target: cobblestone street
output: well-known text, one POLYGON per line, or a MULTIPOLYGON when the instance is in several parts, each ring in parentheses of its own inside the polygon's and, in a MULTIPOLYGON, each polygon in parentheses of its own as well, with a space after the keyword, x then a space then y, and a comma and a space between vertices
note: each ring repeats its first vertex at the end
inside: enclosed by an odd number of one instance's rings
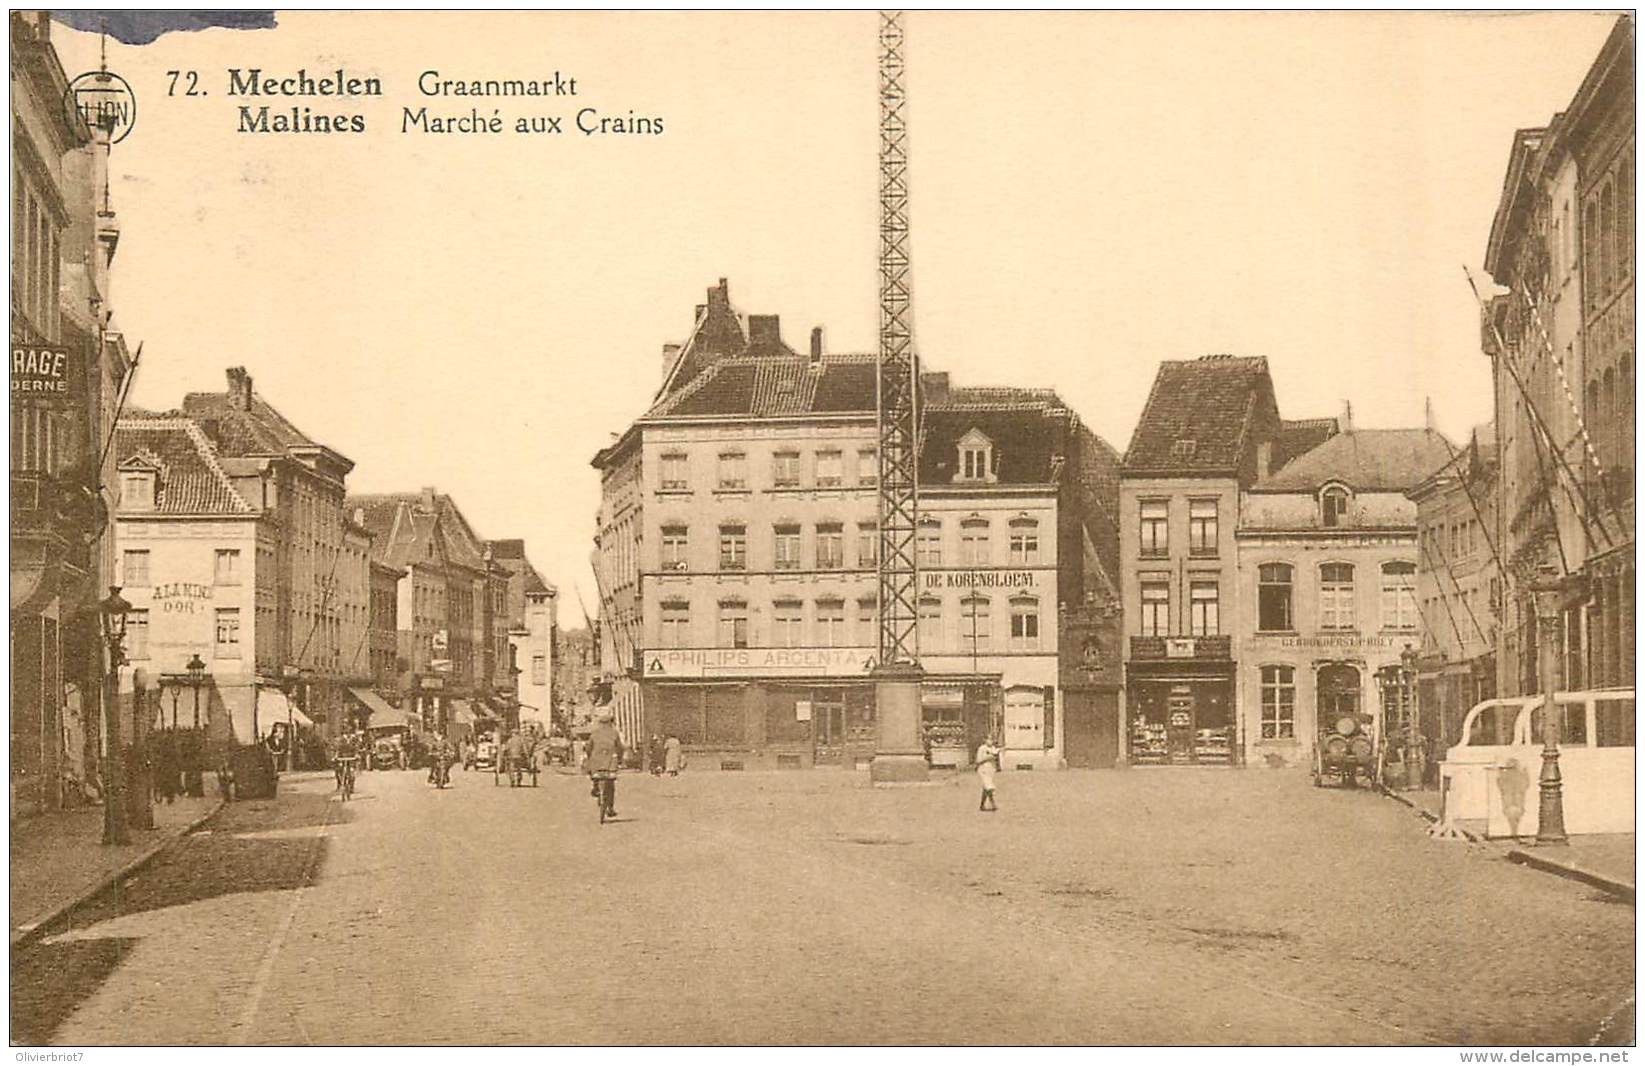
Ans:
POLYGON ((867 788, 866 775, 823 771, 622 778, 617 823, 599 826, 584 778, 547 774, 538 790, 495 788, 489 775, 457 774, 452 791, 431 790, 420 773, 368 773, 354 802, 336 803, 328 776, 285 777, 277 802, 234 805, 118 891, 94 902, 13 962, 13 1040, 31 1043, 724 1042, 1581 1043, 1632 1039, 1633 910, 1588 888, 1504 862, 1496 848, 1430 841, 1414 812, 1370 793, 1312 789, 1301 774, 1253 771, 1138 770, 1003 775, 998 813, 978 814, 971 776, 896 791, 867 788))

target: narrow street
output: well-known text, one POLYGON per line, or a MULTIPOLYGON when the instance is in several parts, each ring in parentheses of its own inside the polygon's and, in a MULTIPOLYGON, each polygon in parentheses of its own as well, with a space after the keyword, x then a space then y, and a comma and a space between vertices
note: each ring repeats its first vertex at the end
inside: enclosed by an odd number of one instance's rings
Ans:
POLYGON ((437 793, 416 772, 366 774, 354 802, 336 803, 327 777, 287 779, 277 802, 231 806, 215 823, 15 960, 13 1040, 31 1043, 816 1042, 1229 1042, 1589 1042, 1624 1001, 1632 982, 1633 911, 1571 883, 1508 865, 1483 848, 1430 842, 1411 813, 1374 795, 1313 791, 1298 775, 1205 771, 1007 776, 999 814, 976 813, 969 777, 911 790, 875 791, 848 773, 705 774, 621 780, 619 822, 600 827, 581 778, 549 774, 536 791, 495 788, 489 775, 457 774, 455 789, 437 793), (1550 997, 1547 967, 1562 976, 1550 997))

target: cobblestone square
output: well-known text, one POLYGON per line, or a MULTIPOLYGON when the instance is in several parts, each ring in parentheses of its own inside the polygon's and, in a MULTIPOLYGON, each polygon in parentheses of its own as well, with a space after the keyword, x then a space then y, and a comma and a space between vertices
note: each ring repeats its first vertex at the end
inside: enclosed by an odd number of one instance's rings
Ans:
POLYGON ((363 774, 356 800, 338 804, 326 776, 286 776, 277 801, 234 805, 119 891, 91 904, 15 964, 13 1040, 61 1043, 957 1043, 1581 1043, 1632 1039, 1633 910, 1587 888, 1504 862, 1497 848, 1431 841, 1412 811, 1366 791, 1313 790, 1299 773, 1139 769, 1131 772, 1002 775, 999 813, 978 813, 973 776, 941 777, 929 786, 876 790, 854 772, 693 773, 620 779, 617 822, 600 826, 583 777, 549 773, 538 789, 495 788, 490 774, 458 773, 453 790, 434 791, 417 772, 363 774))

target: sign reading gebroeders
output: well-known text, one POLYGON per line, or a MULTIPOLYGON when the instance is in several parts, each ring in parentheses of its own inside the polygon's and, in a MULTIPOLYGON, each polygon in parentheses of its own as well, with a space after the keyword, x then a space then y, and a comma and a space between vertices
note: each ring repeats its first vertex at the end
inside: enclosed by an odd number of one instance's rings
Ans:
POLYGON ((13 345, 11 360, 11 395, 14 402, 70 406, 77 404, 85 394, 81 361, 68 348, 36 345, 13 345))

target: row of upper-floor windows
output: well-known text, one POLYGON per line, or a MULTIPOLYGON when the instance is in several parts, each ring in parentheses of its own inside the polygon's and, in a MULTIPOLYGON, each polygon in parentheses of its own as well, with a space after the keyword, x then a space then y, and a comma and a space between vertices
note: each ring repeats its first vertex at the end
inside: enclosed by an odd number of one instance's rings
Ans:
MULTIPOLYGON (((153 584, 153 575, 151 571, 151 549, 124 549, 121 558, 121 583, 124 588, 146 588, 153 584)), ((213 550, 213 585, 239 585, 244 579, 241 549, 218 548, 213 550)))
MULTIPOLYGON (((1005 521, 1003 530, 984 517, 962 518, 957 524, 957 540, 948 544, 943 521, 929 517, 921 520, 916 531, 917 564, 922 567, 1011 565, 1016 566, 1036 565, 1042 561, 1040 523, 1036 518, 1021 516, 1005 521)), ((795 523, 778 522, 771 526, 769 570, 843 569, 848 566, 847 526, 841 522, 820 522, 808 527, 795 523)), ((750 559, 750 535, 746 524, 725 523, 716 527, 717 569, 733 571, 768 568, 755 566, 750 559)), ((659 566, 663 572, 692 570, 692 529, 686 525, 666 525, 661 528, 659 566)), ((877 565, 880 535, 877 522, 856 523, 850 534, 855 567, 867 570, 877 565)))
MULTIPOLYGON (((850 606, 844 598, 823 597, 808 604, 800 599, 776 599, 771 604, 765 632, 757 634, 747 599, 725 598, 714 605, 712 646, 724 648, 771 647, 775 648, 877 646, 878 620, 876 600, 863 597, 850 606)), ((1000 651, 1030 652, 1041 650, 1042 617, 1039 597, 1024 594, 1010 597, 1001 613, 991 598, 973 594, 952 601, 929 595, 918 600, 918 640, 923 654, 973 654, 1000 651)), ((699 647, 708 634, 695 629, 691 603, 666 599, 658 607, 658 637, 661 648, 699 647)))
POLYGON ((1631 278, 1634 246, 1634 160, 1632 151, 1625 151, 1618 156, 1612 173, 1598 183, 1585 199, 1582 238, 1585 304, 1591 311, 1618 290, 1631 278))
POLYGON ((1429 557, 1426 561, 1430 569, 1437 572, 1443 570, 1448 562, 1466 559, 1478 551, 1487 547, 1488 541, 1483 527, 1478 518, 1469 516, 1458 520, 1435 523, 1423 526, 1419 534, 1423 549, 1429 557))
MULTIPOLYGON (((769 465, 761 475, 752 474, 750 458, 746 451, 734 449, 721 450, 716 454, 712 478, 706 486, 718 491, 748 491, 755 487, 753 477, 761 476, 760 486, 773 489, 871 487, 878 482, 878 451, 871 446, 848 450, 842 447, 820 449, 807 453, 797 449, 783 449, 771 453, 769 465)), ((659 458, 658 490, 665 492, 688 492, 700 487, 700 472, 695 479, 690 453, 665 451, 659 458)))
MULTIPOLYGON (((1221 525, 1220 500, 1214 497, 1187 497, 1186 502, 1186 546, 1189 557, 1214 557, 1218 554, 1221 525)), ((1171 552, 1173 499, 1164 497, 1151 497, 1138 500, 1138 554, 1143 558, 1168 556, 1171 552)), ((1320 527, 1340 528, 1350 522, 1353 494, 1342 484, 1323 485, 1314 496, 1320 527)))
POLYGON ((55 342, 59 339, 60 319, 59 300, 63 223, 51 209, 28 169, 18 166, 13 171, 12 252, 12 283, 16 304, 40 340, 55 342))
MULTIPOLYGON (((1210 636, 1225 633, 1221 613, 1221 578, 1215 573, 1189 573, 1183 583, 1174 574, 1142 572, 1138 577, 1138 632, 1144 636, 1210 636), (1186 603, 1181 602, 1182 584, 1186 584, 1186 603)), ((1359 629, 1355 565, 1331 561, 1316 567, 1318 629, 1339 631, 1359 629)), ((1273 563, 1258 567, 1257 600, 1257 630, 1263 632, 1293 632, 1300 628, 1295 603, 1296 569, 1289 564, 1273 563)), ((1420 617, 1416 595, 1416 565, 1403 561, 1389 561, 1380 566, 1380 628, 1407 631, 1417 630, 1420 617)))

